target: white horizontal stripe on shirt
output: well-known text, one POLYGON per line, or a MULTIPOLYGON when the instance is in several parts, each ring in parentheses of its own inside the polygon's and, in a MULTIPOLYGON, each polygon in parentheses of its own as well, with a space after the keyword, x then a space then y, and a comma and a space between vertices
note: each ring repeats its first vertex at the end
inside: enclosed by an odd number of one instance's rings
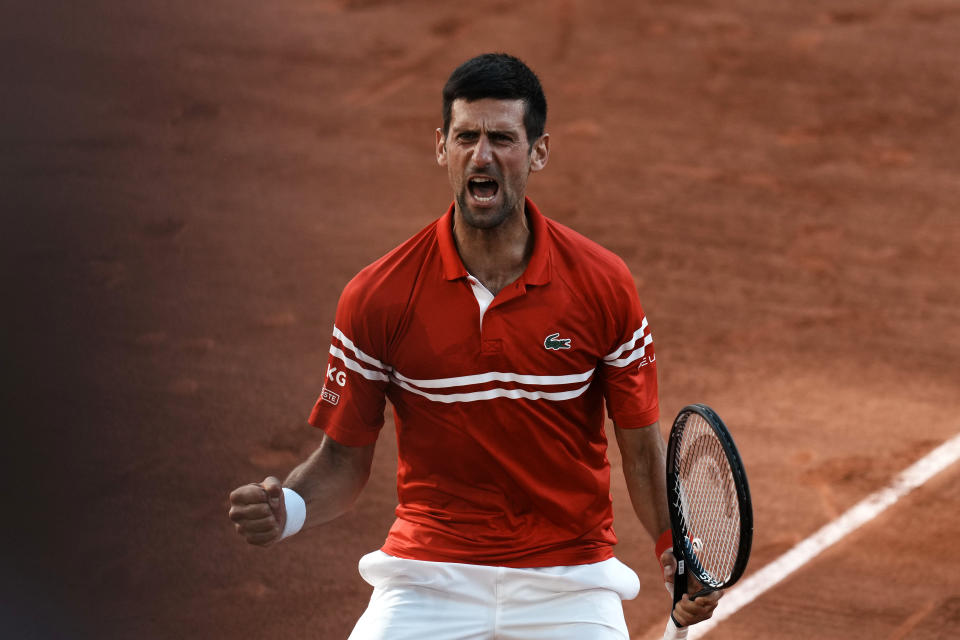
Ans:
POLYGON ((583 382, 590 379, 594 372, 594 368, 583 373, 555 376, 545 376, 511 373, 495 372, 447 378, 418 380, 409 378, 394 370, 391 374, 399 380, 420 388, 437 389, 481 384, 495 381, 502 382, 514 382, 522 384, 545 386, 572 384, 583 382))
MULTIPOLYGON (((611 353, 604 357, 604 360, 609 362, 615 360, 620 357, 620 355, 629 350, 633 349, 639 339, 643 336, 648 324, 646 317, 643 317, 641 327, 634 332, 631 339, 619 347, 611 353)), ((645 342, 644 345, 649 343, 645 342)))
POLYGON ((334 325, 333 336, 339 340, 344 346, 355 354, 359 360, 383 370, 391 369, 378 360, 366 354, 362 351, 338 328, 334 325))
POLYGON ((590 385, 589 383, 579 388, 567 391, 557 392, 533 391, 522 389, 511 389, 497 388, 473 392, 445 394, 433 394, 414 387, 398 379, 393 378, 397 385, 406 390, 426 398, 432 401, 444 403, 469 402, 499 398, 561 401, 576 398, 583 394, 590 385))
POLYGON ((389 379, 387 375, 379 371, 368 370, 350 358, 340 349, 332 345, 330 346, 330 354, 341 360, 348 369, 358 373, 368 380, 381 381, 388 381, 389 379))
POLYGON ((627 357, 613 360, 604 359, 604 363, 609 366, 623 367, 641 358, 645 355, 645 347, 650 344, 652 344, 652 335, 648 334, 645 337, 642 345, 628 356, 627 357))
POLYGON ((403 389, 433 401, 445 403, 472 402, 497 398, 562 401, 578 397, 583 394, 590 385, 595 369, 574 374, 558 375, 539 375, 504 372, 493 372, 436 379, 413 379, 403 375, 391 367, 364 353, 339 328, 334 327, 334 337, 359 360, 382 370, 379 371, 366 368, 337 346, 331 344, 330 353, 349 369, 372 381, 391 381, 403 389), (552 386, 588 383, 576 389, 560 391, 496 388, 460 393, 430 393, 422 389, 445 389, 482 384, 492 382, 507 382, 535 386, 552 386))

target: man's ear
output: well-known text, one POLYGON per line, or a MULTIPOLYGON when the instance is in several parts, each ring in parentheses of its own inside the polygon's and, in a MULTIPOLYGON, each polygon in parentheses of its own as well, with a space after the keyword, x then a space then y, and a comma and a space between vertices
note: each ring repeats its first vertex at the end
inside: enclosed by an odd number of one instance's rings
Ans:
POLYGON ((436 152, 437 162, 441 167, 445 167, 447 163, 446 144, 445 136, 441 128, 436 128, 436 152))
POLYGON ((546 167, 549 155, 549 134, 545 133, 533 144, 530 153, 531 167, 531 171, 540 171, 546 167))

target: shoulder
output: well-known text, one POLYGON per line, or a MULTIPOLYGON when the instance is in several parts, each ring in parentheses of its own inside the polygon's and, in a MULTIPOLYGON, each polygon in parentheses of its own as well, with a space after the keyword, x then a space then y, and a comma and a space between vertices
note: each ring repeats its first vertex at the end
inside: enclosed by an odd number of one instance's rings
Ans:
POLYGON ((576 283, 578 287, 588 290, 596 290, 600 293, 609 292, 613 289, 620 290, 625 286, 635 288, 633 276, 623 259, 612 251, 569 227, 550 219, 546 219, 548 232, 551 236, 552 258, 556 275, 569 283, 576 283))
POLYGON ((373 307, 392 306, 398 303, 405 303, 409 296, 410 288, 419 276, 432 253, 436 252, 436 222, 432 222, 413 236, 358 272, 348 283, 344 289, 341 298, 341 305, 369 310, 373 307))
POLYGON ((431 252, 436 253, 436 224, 432 224, 363 269, 347 283, 341 295, 336 312, 335 329, 360 350, 384 362, 390 359, 390 346, 408 312, 412 293, 421 274, 434 262, 431 258, 431 252))

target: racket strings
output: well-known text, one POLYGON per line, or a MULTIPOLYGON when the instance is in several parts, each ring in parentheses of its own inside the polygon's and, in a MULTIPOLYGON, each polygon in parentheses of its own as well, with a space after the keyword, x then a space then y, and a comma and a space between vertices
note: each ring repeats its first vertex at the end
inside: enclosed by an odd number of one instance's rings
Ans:
POLYGON ((731 577, 738 555, 740 543, 740 521, 737 495, 730 468, 722 444, 717 438, 711 426, 696 413, 688 415, 679 447, 677 496, 687 538, 688 557, 698 565, 704 581, 711 587, 721 586, 731 577))

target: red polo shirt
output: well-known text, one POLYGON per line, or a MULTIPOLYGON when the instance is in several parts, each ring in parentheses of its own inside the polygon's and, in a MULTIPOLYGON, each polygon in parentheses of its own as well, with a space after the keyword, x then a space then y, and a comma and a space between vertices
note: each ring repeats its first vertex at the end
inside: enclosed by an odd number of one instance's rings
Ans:
POLYGON ((453 206, 443 217, 359 273, 345 288, 338 306, 325 386, 308 421, 342 444, 357 446, 374 443, 382 426, 385 397, 394 407, 399 457, 397 518, 382 549, 388 554, 412 559, 523 567, 585 564, 611 558, 614 542, 603 407, 621 428, 645 427, 658 419, 657 383, 652 339, 629 271, 618 257, 577 233, 544 217, 528 199, 525 204, 535 244, 524 275, 498 293, 481 316, 482 291, 466 270, 455 247, 452 230, 453 206))

